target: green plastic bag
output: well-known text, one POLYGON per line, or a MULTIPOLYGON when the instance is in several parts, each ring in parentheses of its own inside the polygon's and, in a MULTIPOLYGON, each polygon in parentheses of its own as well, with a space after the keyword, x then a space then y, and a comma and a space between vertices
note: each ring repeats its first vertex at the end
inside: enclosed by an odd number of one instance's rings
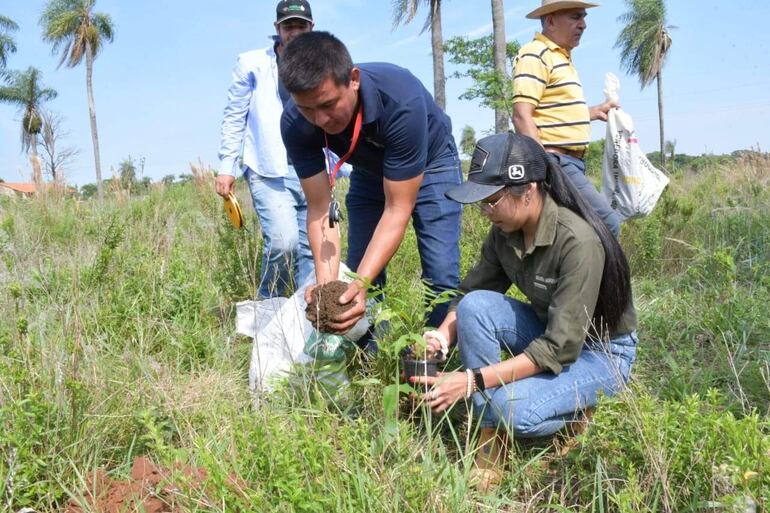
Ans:
POLYGON ((318 361, 341 361, 345 359, 347 352, 353 349, 353 343, 343 336, 340 335, 321 333, 314 330, 306 340, 304 348, 304 353, 318 361))

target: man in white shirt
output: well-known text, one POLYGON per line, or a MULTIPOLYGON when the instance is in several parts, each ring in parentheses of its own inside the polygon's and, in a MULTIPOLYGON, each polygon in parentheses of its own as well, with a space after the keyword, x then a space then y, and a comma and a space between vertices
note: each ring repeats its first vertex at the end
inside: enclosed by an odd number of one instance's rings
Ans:
POLYGON ((249 187, 260 223, 264 243, 260 281, 258 295, 263 298, 285 295, 291 282, 291 272, 294 271, 294 283, 299 286, 312 276, 314 266, 306 231, 307 204, 296 174, 288 158, 281 138, 280 121, 284 105, 290 96, 278 79, 277 64, 283 48, 299 34, 313 30, 312 12, 307 0, 282 0, 277 4, 274 43, 268 47, 243 53, 238 56, 224 114, 219 155, 221 162, 219 173, 216 179, 216 193, 225 198, 233 191, 236 174, 243 172, 249 187))

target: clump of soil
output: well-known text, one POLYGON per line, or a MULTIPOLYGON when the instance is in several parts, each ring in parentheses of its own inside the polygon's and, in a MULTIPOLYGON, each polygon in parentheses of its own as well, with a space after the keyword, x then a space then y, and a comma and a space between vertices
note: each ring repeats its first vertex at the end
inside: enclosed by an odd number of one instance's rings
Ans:
POLYGON ((314 288, 311 300, 308 304, 306 310, 307 317, 318 330, 323 333, 333 333, 334 331, 331 327, 334 318, 354 306, 354 301, 347 304, 343 305, 338 302, 339 297, 347 290, 348 284, 342 281, 336 280, 314 288))
POLYGON ((82 513, 86 511, 95 511, 107 513, 119 513, 131 511, 141 511, 147 513, 175 513, 183 511, 177 501, 181 491, 177 483, 183 484, 186 489, 192 488, 200 490, 204 488, 207 477, 205 470, 181 465, 173 472, 156 466, 147 457, 139 457, 134 460, 129 481, 111 479, 103 468, 93 473, 88 473, 86 490, 82 490, 82 500, 70 499, 64 513, 82 513))

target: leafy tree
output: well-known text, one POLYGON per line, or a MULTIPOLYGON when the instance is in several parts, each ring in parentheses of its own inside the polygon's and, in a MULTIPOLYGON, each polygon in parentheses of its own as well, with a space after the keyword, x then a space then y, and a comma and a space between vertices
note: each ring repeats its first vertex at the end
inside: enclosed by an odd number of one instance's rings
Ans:
POLYGON ((10 34, 10 33, 18 30, 18 25, 12 20, 4 16, 0 15, 0 71, 6 67, 8 55, 17 51, 15 41, 10 34))
POLYGON ((187 173, 183 173, 178 175, 178 183, 183 184, 191 183, 192 182, 194 178, 192 174, 187 173))
POLYGON ((676 149, 677 141, 676 139, 672 140, 667 140, 665 143, 665 151, 670 158, 670 159, 674 159, 676 153, 676 149))
MULTIPOLYGON (((509 76, 506 64, 506 47, 505 30, 504 7, 503 0, 491 0, 493 24, 493 59, 495 69, 498 75, 509 81, 509 76)), ((495 133, 501 133, 508 131, 510 117, 503 108, 495 108, 495 133)))
POLYGON ((96 185, 92 183, 81 186, 80 191, 81 197, 84 199, 89 199, 93 197, 97 193, 98 189, 96 185))
MULTIPOLYGON (((506 121, 512 117, 513 101, 513 85, 507 74, 499 74, 495 68, 493 47, 494 43, 493 34, 480 38, 472 39, 460 36, 449 39, 444 46, 445 50, 450 56, 450 62, 454 64, 467 67, 465 71, 455 71, 450 77, 455 78, 461 78, 468 77, 472 79, 473 85, 462 94, 459 98, 470 100, 479 99, 481 104, 486 107, 505 112, 506 121)), ((506 66, 511 65, 519 49, 519 44, 513 41, 506 43, 506 66)))
POLYGON ((462 152, 470 157, 473 153, 476 144, 476 140, 475 131, 473 127, 467 125, 463 128, 461 136, 460 147, 462 152))
POLYGON ((170 186, 174 183, 175 177, 173 174, 169 174, 164 176, 161 180, 161 181, 166 187, 170 186))
POLYGON ((136 183, 137 169, 134 159, 130 155, 118 164, 118 169, 121 188, 129 190, 135 188, 136 183))
POLYGON ((98 195, 99 201, 104 198, 96 116, 92 85, 93 63, 105 42, 113 42, 114 28, 110 15, 93 11, 95 0, 50 0, 39 19, 43 30, 43 39, 52 44, 53 53, 61 50, 60 66, 65 63, 67 67, 73 68, 80 64, 85 57, 86 65, 86 82, 98 195))
POLYGON ((446 80, 444 72, 444 50, 441 19, 441 6, 442 0, 392 0, 393 14, 393 24, 394 28, 400 24, 409 24, 415 17, 421 3, 429 7, 430 11, 421 32, 424 33, 429 27, 431 31, 431 38, 434 80, 434 98, 436 102, 442 109, 446 109, 446 94, 445 90, 446 80))
POLYGON ((38 184, 42 179, 40 167, 40 161, 37 154, 38 136, 41 131, 43 123, 41 108, 42 103, 55 98, 57 94, 55 90, 43 87, 41 83, 41 74, 39 70, 31 66, 25 71, 11 71, 6 73, 6 86, 0 87, 0 101, 16 105, 22 113, 21 138, 21 149, 29 154, 33 169, 33 179, 38 184))
POLYGON ((621 49, 621 64, 627 72, 638 76, 642 89, 656 80, 657 84, 660 136, 660 158, 661 164, 664 168, 666 164, 665 160, 662 70, 672 42, 669 32, 673 27, 667 25, 665 0, 625 0, 628 11, 619 17, 618 21, 626 25, 618 36, 615 47, 621 49))
POLYGON ((672 140, 667 140, 664 147, 667 160, 669 167, 673 171, 675 166, 676 160, 676 150, 677 140, 676 139, 672 140))

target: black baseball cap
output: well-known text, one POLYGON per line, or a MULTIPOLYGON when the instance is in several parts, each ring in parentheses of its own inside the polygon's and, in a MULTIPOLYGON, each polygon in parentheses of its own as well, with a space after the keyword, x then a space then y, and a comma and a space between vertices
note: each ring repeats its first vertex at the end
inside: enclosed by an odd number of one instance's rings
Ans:
POLYGON ((519 185, 546 180, 548 158, 540 144, 530 137, 509 132, 484 137, 477 142, 472 157, 467 181, 445 193, 448 198, 463 204, 475 203, 489 197, 507 186, 519 185))
POLYGON ((312 13, 310 5, 306 0, 282 0, 277 4, 276 11, 276 23, 280 23, 286 20, 295 18, 304 20, 308 22, 313 23, 312 13))

